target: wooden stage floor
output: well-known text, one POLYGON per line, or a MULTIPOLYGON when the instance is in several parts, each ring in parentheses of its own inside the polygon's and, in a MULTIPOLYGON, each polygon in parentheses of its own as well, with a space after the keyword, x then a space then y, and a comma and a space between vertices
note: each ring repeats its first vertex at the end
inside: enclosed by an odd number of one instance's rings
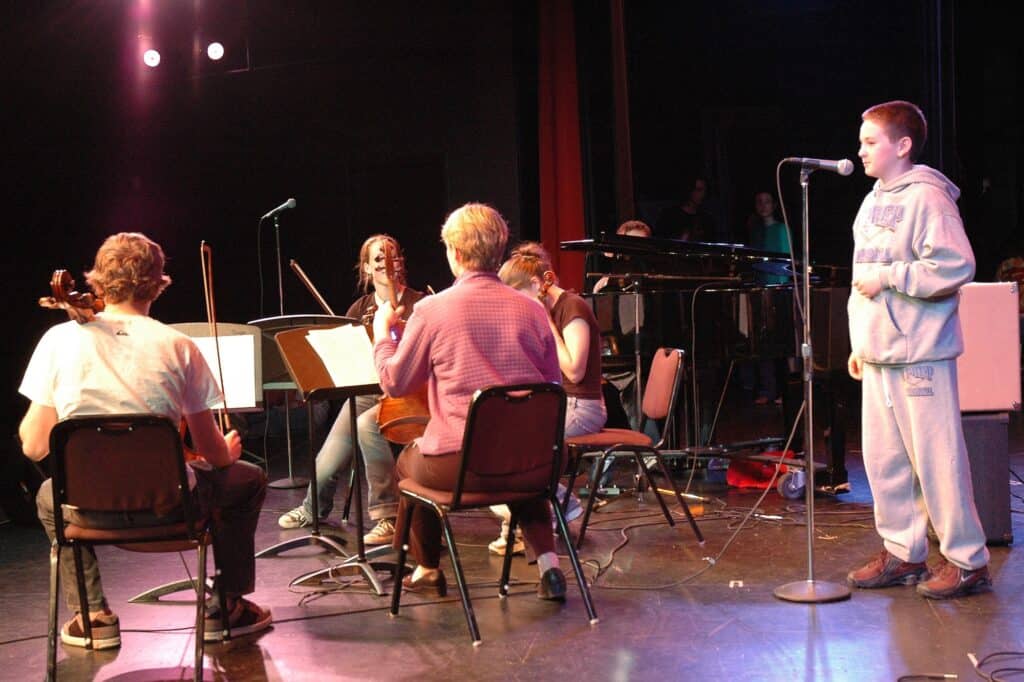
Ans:
MULTIPOLYGON (((273 630, 207 648, 206 680, 399 680, 410 679, 535 680, 585 678, 603 680, 893 680, 910 673, 957 674, 962 680, 975 678, 969 654, 1024 650, 1024 557, 1011 546, 992 547, 993 592, 947 603, 923 600, 909 587, 854 592, 850 600, 813 606, 781 602, 772 595, 776 586, 808 576, 804 506, 768 492, 757 516, 740 525, 760 494, 707 483, 695 491, 708 498, 699 521, 708 542, 699 548, 685 523, 668 528, 651 498, 625 497, 603 507, 592 522, 581 556, 594 583, 593 594, 601 623, 590 626, 574 582, 564 606, 535 598, 536 569, 516 557, 512 598, 496 599, 500 560, 485 549, 499 527, 494 519, 479 513, 457 516, 456 529, 484 642, 472 647, 454 585, 447 599, 436 602, 405 594, 399 618, 388 618, 388 597, 373 596, 359 580, 337 591, 314 594, 312 588, 288 588, 293 577, 331 563, 330 557, 309 547, 258 561, 256 601, 273 609, 273 630)), ((132 605, 125 600, 147 587, 186 576, 181 562, 172 555, 144 555, 103 548, 99 553, 107 594, 121 618, 123 645, 118 651, 90 652, 62 646, 58 656, 60 679, 147 681, 191 679, 191 606, 187 604, 132 605)), ((9 524, 0 527, 0 604, 6 617, 0 624, 0 679, 42 679, 45 669, 48 547, 41 529, 9 524)), ((819 495, 816 507, 815 573, 818 580, 843 582, 846 571, 879 549, 871 518, 871 501, 853 432, 848 455, 852 492, 836 497, 819 495)), ((270 490, 256 539, 259 548, 307 531, 278 529, 275 518, 301 501, 302 490, 270 490)), ((1019 415, 1011 417, 1011 468, 1024 476, 1024 432, 1019 415)), ((1012 499, 1014 536, 1024 539, 1024 500, 1012 499)), ((272 473, 280 474, 284 462, 272 460, 272 473)), ((1002 663, 1024 668, 1024 657, 1002 663)), ((1024 497, 1024 486, 1013 486, 1013 492, 1024 497)))

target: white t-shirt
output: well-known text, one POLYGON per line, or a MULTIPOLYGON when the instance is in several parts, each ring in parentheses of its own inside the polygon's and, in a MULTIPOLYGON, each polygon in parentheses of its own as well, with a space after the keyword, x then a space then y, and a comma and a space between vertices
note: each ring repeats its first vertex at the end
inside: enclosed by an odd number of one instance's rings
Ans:
POLYGON ((54 407, 59 420, 70 416, 119 413, 150 413, 166 416, 176 423, 184 416, 201 412, 220 403, 221 393, 203 356, 190 338, 147 316, 99 313, 94 321, 84 325, 71 321, 54 326, 46 332, 35 349, 18 391, 38 404, 54 407))

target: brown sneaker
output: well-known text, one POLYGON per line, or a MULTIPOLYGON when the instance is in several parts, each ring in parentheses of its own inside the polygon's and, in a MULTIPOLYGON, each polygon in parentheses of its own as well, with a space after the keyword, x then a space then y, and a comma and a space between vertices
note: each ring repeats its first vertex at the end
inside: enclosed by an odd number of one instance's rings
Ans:
POLYGON ((989 590, 992 582, 987 566, 972 570, 964 569, 944 560, 942 565, 938 567, 931 578, 919 584, 916 589, 919 595, 932 599, 947 599, 960 597, 989 590))
POLYGON ((886 587, 898 585, 910 585, 929 578, 928 568, 926 562, 911 563, 902 561, 883 549, 878 556, 872 559, 862 567, 848 573, 847 582, 852 586, 865 589, 886 587))

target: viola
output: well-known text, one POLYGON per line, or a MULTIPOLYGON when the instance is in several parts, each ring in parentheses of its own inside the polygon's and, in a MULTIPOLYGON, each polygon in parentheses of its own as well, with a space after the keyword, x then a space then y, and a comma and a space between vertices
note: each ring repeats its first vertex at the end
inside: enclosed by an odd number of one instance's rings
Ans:
POLYGON ((64 310, 70 318, 83 325, 93 320, 96 313, 102 311, 105 306, 103 299, 91 293, 83 293, 75 290, 75 282, 67 270, 57 269, 53 274, 50 282, 51 296, 40 297, 38 303, 43 308, 64 310))
MULTIPOLYGON (((377 420, 381 434, 389 441, 402 446, 423 435, 430 416, 427 395, 427 388, 425 385, 418 390, 401 397, 380 396, 377 420)), ((396 253, 392 242, 386 240, 382 241, 384 247, 385 273, 388 280, 390 302, 393 309, 398 308, 397 284, 404 279, 404 259, 396 253)), ((401 319, 398 324, 403 326, 401 319)))

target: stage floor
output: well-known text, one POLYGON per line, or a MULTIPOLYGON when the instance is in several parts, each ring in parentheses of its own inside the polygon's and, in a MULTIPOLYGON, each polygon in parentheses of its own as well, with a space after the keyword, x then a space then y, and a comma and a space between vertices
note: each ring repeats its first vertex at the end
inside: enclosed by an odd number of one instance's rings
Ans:
MULTIPOLYGON (((309 547, 257 561, 256 601, 274 610, 273 630, 207 648, 206 680, 460 679, 741 680, 895 680, 906 673, 958 674, 960 679, 975 678, 969 656, 1024 649, 1024 557, 1011 546, 992 547, 993 592, 960 600, 936 603, 918 597, 912 587, 855 592, 848 601, 812 606, 779 601, 772 594, 777 586, 807 578, 808 555, 803 505, 769 492, 760 506, 762 514, 737 528, 760 494, 706 483, 694 491, 709 498, 698 520, 708 542, 700 548, 686 523, 668 528, 649 494, 643 503, 628 495, 602 508, 592 521, 581 555, 588 577, 602 569, 591 590, 601 623, 590 626, 570 570, 569 600, 562 606, 535 598, 536 569, 517 556, 511 599, 496 599, 500 559, 487 553, 486 544, 496 536, 498 522, 479 512, 456 517, 456 532, 484 642, 472 647, 450 569, 450 597, 437 603, 406 593, 399 617, 388 617, 389 598, 372 595, 360 580, 336 592, 311 595, 313 588, 288 588, 293 577, 333 563, 329 556, 309 547)), ((191 679, 191 604, 133 605, 125 600, 148 587, 187 575, 174 555, 146 555, 100 548, 106 592, 122 621, 122 648, 100 653, 60 646, 59 678, 145 681, 191 679)), ((40 679, 45 673, 48 549, 42 530, 8 524, 0 528, 0 602, 5 618, 0 624, 0 676, 4 679, 40 679)), ((836 497, 818 495, 816 507, 815 578, 842 583, 846 573, 880 548, 871 519, 871 501, 853 431, 847 461, 853 491, 836 497)), ((278 529, 277 516, 300 502, 302 490, 270 490, 256 540, 260 548, 307 531, 278 529)), ((1024 476, 1024 428, 1019 414, 1011 419, 1011 468, 1024 476)), ((746 424, 771 423, 775 407, 761 408, 735 418, 746 424)), ((1012 499, 1014 536, 1024 540, 1024 501, 1012 499)), ((272 457, 271 473, 281 475, 284 461, 272 457)), ((1000 663, 1024 668, 1024 657, 1000 663)), ((351 529, 334 529, 351 538, 351 529)))

